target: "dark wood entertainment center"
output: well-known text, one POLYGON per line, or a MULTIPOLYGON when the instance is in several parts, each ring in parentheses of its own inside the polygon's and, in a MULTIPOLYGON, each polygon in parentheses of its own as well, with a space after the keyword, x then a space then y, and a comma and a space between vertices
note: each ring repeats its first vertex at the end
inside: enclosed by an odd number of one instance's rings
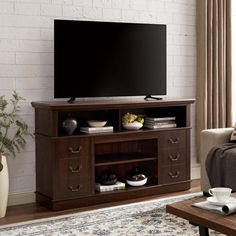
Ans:
POLYGON ((76 102, 72 104, 64 102, 31 102, 35 110, 36 161, 36 201, 52 210, 60 210, 122 200, 185 190, 190 189, 190 105, 196 100, 192 99, 165 99, 157 101, 129 100, 125 100, 76 102), (147 184, 140 187, 133 187, 126 185, 126 189, 106 192, 96 192, 95 187, 96 178, 104 171, 109 170, 114 171, 119 181, 125 182, 128 173, 136 167, 142 170, 148 178, 147 184), (172 116, 176 117, 177 128, 172 128, 151 129, 145 128, 133 131, 125 130, 122 126, 122 117, 126 112, 155 117, 163 117, 172 116), (80 132, 80 127, 86 125, 87 120, 107 120, 107 124, 114 127, 114 132, 110 133, 88 134, 80 132), (70 137, 63 132, 62 122, 69 114, 76 118, 79 126, 70 137))

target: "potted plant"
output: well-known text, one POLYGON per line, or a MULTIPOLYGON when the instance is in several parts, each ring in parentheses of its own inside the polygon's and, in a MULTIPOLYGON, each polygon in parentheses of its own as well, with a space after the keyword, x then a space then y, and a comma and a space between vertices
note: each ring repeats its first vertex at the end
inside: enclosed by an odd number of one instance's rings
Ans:
POLYGON ((12 156, 15 157, 17 152, 23 150, 26 144, 25 136, 32 136, 29 130, 28 126, 21 118, 19 114, 20 110, 19 102, 25 99, 18 95, 17 91, 13 91, 12 96, 9 100, 4 97, 6 96, 0 96, 0 218, 5 216, 7 207, 9 188, 9 183, 8 168, 7 164, 6 157, 12 156))

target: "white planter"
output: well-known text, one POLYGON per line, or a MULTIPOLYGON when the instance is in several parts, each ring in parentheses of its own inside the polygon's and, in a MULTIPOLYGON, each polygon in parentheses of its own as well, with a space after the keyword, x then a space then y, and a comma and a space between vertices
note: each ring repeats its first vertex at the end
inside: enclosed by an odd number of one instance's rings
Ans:
POLYGON ((2 160, 1 163, 3 164, 3 168, 1 172, 0 173, 0 218, 4 217, 6 213, 7 205, 8 201, 9 187, 9 179, 8 168, 6 158, 5 156, 2 156, 2 160))

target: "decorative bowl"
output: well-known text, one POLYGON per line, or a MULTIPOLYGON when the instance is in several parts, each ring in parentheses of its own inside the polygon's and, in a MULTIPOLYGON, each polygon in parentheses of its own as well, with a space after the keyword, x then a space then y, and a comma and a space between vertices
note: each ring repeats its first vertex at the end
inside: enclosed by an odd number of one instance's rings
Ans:
POLYGON ((88 120, 87 122, 90 127, 102 127, 106 125, 107 121, 99 120, 88 120))
POLYGON ((127 124, 123 124, 123 127, 128 130, 137 130, 143 127, 143 123, 142 125, 141 123, 137 121, 133 121, 133 122, 127 124))
POLYGON ((110 172, 104 172, 100 177, 100 183, 103 185, 112 185, 116 183, 117 182, 117 178, 115 174, 116 173, 110 172))
POLYGON ((133 180, 129 180, 127 179, 126 181, 128 185, 133 186, 142 186, 146 184, 148 178, 146 177, 145 179, 132 181, 133 180))

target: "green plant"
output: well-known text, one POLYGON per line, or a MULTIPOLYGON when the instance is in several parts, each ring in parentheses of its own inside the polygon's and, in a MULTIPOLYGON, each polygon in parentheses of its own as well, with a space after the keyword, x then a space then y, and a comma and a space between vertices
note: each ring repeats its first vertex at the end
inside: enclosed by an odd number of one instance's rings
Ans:
POLYGON ((27 124, 21 118, 19 114, 20 110, 19 102, 25 99, 19 95, 16 91, 13 91, 12 96, 8 101, 3 94, 0 98, 0 172, 2 168, 1 159, 1 155, 3 154, 7 156, 11 155, 15 158, 17 152, 24 149, 26 143, 25 136, 34 136, 30 132, 27 124))

